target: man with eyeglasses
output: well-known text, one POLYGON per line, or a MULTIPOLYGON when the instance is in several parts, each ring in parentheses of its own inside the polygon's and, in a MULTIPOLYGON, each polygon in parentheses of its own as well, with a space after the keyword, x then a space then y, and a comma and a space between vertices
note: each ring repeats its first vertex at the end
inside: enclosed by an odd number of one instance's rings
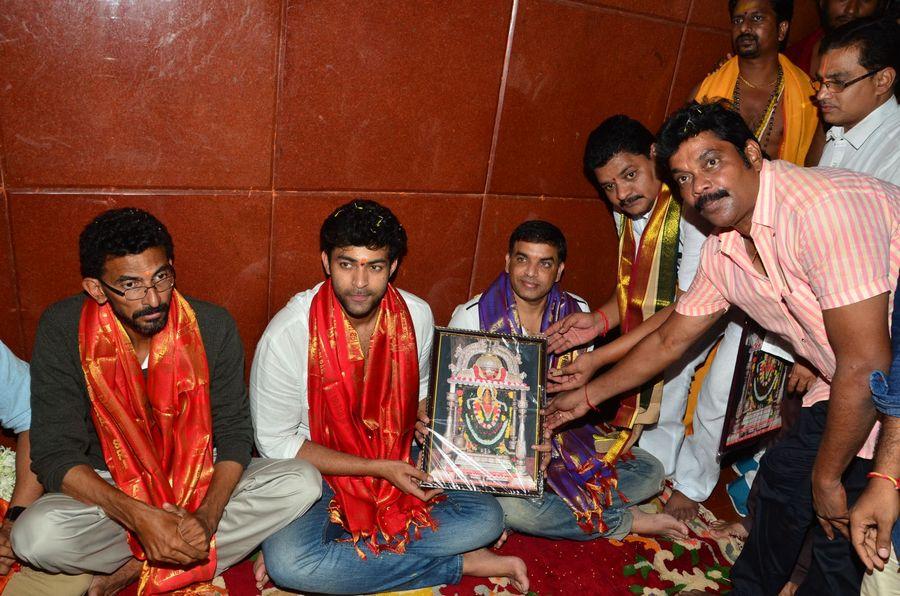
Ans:
POLYGON ((844 168, 863 173, 900 185, 900 107, 894 94, 900 58, 900 26, 895 21, 886 19, 861 19, 839 27, 823 39, 821 47, 822 60, 813 84, 823 119, 832 126, 826 134, 826 144, 819 166, 844 168))
POLYGON ((241 342, 233 319, 222 307, 181 295, 175 288, 174 247, 165 225, 145 211, 128 208, 104 211, 82 231, 79 245, 83 293, 49 306, 39 322, 32 360, 32 467, 48 492, 22 514, 11 532, 14 552, 32 566, 51 573, 95 575, 90 593, 113 593, 141 575, 141 593, 169 592, 208 581, 252 552, 264 538, 298 518, 320 495, 320 475, 310 464, 295 460, 251 460, 252 437, 241 342))

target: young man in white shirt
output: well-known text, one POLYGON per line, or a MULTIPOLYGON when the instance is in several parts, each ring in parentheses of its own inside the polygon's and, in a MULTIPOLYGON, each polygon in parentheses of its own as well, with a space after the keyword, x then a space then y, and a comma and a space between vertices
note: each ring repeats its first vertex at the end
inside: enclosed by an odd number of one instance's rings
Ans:
POLYGON ((265 457, 294 457, 311 462, 323 475, 323 498, 298 520, 271 537, 262 545, 266 568, 276 585, 298 591, 343 594, 372 593, 457 583, 462 575, 505 576, 524 593, 528 587, 525 564, 517 557, 500 557, 486 549, 502 532, 502 510, 491 495, 450 491, 435 499, 441 491, 418 486, 427 476, 411 464, 410 451, 420 400, 426 395, 434 319, 426 302, 389 284, 406 249, 406 232, 390 210, 372 201, 356 200, 337 208, 323 223, 320 239, 326 282, 294 296, 271 321, 257 347, 250 380, 251 407, 258 449, 265 457))

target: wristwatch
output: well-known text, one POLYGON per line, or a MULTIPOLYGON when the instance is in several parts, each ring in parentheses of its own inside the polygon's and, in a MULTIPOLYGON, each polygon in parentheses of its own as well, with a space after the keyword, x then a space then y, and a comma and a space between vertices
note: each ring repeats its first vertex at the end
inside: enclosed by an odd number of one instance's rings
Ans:
POLYGON ((21 514, 26 510, 26 506, 13 506, 8 509, 4 517, 4 520, 12 521, 12 522, 16 521, 21 514))

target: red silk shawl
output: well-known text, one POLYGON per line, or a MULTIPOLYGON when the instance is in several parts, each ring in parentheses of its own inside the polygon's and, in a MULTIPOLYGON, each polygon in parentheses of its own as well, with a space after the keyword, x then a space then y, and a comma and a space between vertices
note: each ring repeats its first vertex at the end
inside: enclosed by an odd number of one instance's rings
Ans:
MULTIPOLYGON (((146 381, 129 338, 109 303, 101 305, 90 299, 85 301, 80 318, 79 343, 83 370, 92 407, 91 413, 109 470, 118 488, 133 498, 158 508, 168 501, 192 513, 200 506, 207 492, 213 471, 211 414, 209 392, 209 370, 203 343, 194 312, 181 295, 173 290, 167 324, 164 329, 152 337, 146 381)), ((135 557, 145 561, 138 593, 153 594, 169 592, 212 578, 216 568, 215 541, 211 546, 209 558, 189 567, 159 567, 147 561, 142 547, 135 536, 129 532, 129 544, 135 557)))
MULTIPOLYGON (((399 460, 411 463, 410 450, 417 416, 419 377, 417 346, 412 320, 404 300, 393 286, 389 284, 380 304, 366 359, 356 332, 345 315, 328 279, 312 299, 309 323, 308 390, 310 434, 313 441, 331 449, 369 459, 399 460)), ((326 480, 336 495, 331 505, 332 520, 350 533, 354 543, 363 538, 375 554, 383 550, 404 552, 411 525, 417 536, 419 527, 437 528, 429 514, 430 506, 416 497, 405 494, 386 480, 369 476, 325 476, 326 480)), ((366 557, 357 546, 359 556, 366 557)))

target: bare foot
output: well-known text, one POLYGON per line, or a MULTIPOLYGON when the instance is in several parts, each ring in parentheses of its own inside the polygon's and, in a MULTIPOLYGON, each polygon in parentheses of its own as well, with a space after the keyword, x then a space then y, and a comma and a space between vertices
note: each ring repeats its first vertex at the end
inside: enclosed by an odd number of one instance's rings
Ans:
POLYGON ((714 538, 718 539, 735 538, 745 541, 749 534, 742 522, 726 522, 722 520, 717 520, 710 525, 710 535, 714 538))
POLYGON ((512 534, 512 530, 508 529, 505 529, 494 545, 493 544, 492 548, 497 549, 501 548, 505 543, 508 539, 511 534, 512 534))
POLYGON ((260 552, 253 565, 253 571, 257 589, 261 592, 269 580, 262 551, 260 552))
POLYGON ((790 580, 781 590, 778 596, 794 596, 799 587, 799 585, 791 581, 790 580))
POLYGON ((479 577, 505 577, 509 579, 517 590, 523 594, 528 593, 529 583, 526 565, 522 559, 512 556, 500 556, 485 548, 463 554, 463 574, 479 577))
POLYGON ((140 575, 143 563, 133 558, 109 575, 95 575, 88 590, 88 596, 113 596, 137 579, 140 575))
POLYGON ((699 503, 692 500, 679 491, 675 490, 670 497, 664 507, 664 512, 683 522, 689 521, 696 517, 699 513, 699 503))
POLYGON ((631 532, 644 535, 661 535, 678 538, 688 538, 688 529, 686 525, 672 516, 666 513, 660 513, 654 514, 643 512, 637 506, 629 508, 632 513, 633 518, 631 532))

